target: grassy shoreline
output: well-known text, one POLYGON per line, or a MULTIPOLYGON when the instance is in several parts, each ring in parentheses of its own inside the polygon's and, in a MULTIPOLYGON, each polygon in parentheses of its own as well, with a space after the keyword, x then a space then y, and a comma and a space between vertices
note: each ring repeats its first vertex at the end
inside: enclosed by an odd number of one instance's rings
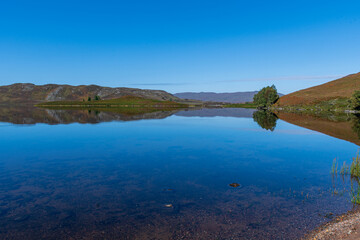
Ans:
POLYGON ((37 107, 42 107, 49 108, 47 107, 56 108, 151 108, 160 109, 167 108, 165 109, 174 108, 186 108, 190 106, 187 104, 179 103, 172 101, 163 101, 130 96, 125 96, 120 98, 107 100, 79 101, 60 101, 46 102, 35 105, 37 107))
POLYGON ((305 113, 327 113, 325 112, 332 113, 360 113, 360 111, 354 110, 353 109, 350 102, 350 99, 344 98, 336 98, 338 99, 334 99, 326 101, 319 102, 315 104, 308 105, 304 104, 294 105, 281 105, 275 104, 269 108, 269 110, 274 111, 280 111, 296 113, 298 112, 305 113))
POLYGON ((225 108, 250 108, 255 109, 258 107, 253 103, 235 103, 231 104, 226 104, 222 106, 225 108))

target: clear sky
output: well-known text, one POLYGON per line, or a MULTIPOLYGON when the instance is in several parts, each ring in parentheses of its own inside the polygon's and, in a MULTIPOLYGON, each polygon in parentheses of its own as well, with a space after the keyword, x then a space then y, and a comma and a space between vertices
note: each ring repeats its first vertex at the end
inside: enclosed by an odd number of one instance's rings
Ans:
POLYGON ((22 82, 31 82, 37 84, 53 83, 78 85, 83 84, 95 84, 105 86, 119 86, 166 90, 172 93, 186 91, 203 91, 226 92, 256 90, 266 85, 275 84, 280 92, 287 93, 303 88, 319 84, 360 70, 360 1, 302 0, 287 1, 225 0, 197 0, 97 1, 56 0, 32 1, 0 1, 0 85, 22 82))

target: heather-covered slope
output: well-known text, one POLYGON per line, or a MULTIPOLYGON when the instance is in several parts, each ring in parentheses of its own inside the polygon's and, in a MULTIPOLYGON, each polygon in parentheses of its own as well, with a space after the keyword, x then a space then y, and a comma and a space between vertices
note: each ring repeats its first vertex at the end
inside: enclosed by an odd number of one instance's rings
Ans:
POLYGON ((360 73, 352 74, 342 78, 320 85, 302 90, 286 95, 281 97, 276 104, 278 106, 309 105, 313 105, 318 103, 335 99, 345 99, 351 97, 355 90, 360 90, 360 73))
POLYGON ((117 88, 103 87, 95 85, 84 85, 78 86, 62 85, 50 84, 41 86, 28 83, 25 84, 21 83, 5 86, 0 86, 0 103, 36 103, 50 101, 82 101, 83 99, 87 100, 88 97, 100 96, 103 100, 118 98, 125 96, 132 96, 150 99, 161 100, 172 100, 176 101, 180 99, 171 94, 160 90, 145 90, 133 88, 117 88))

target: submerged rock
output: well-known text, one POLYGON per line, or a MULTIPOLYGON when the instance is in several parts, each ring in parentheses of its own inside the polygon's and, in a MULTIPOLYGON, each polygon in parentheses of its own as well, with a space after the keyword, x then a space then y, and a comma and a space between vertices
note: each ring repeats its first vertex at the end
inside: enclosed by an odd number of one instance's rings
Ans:
POLYGON ((232 183, 228 185, 235 188, 236 188, 240 186, 242 186, 238 183, 232 183))

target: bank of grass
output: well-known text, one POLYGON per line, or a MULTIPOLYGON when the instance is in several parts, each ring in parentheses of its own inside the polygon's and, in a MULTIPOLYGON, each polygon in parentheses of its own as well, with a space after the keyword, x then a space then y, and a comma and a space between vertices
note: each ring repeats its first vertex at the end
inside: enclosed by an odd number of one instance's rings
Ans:
POLYGON ((139 108, 146 109, 144 108, 163 109, 182 108, 186 108, 190 105, 175 102, 173 101, 163 101, 151 99, 147 99, 138 97, 130 96, 125 96, 120 98, 107 100, 79 101, 60 101, 46 102, 35 105, 38 107, 51 108, 112 108, 139 108))
POLYGON ((270 107, 271 110, 280 111, 291 112, 298 113, 296 112, 313 113, 321 113, 319 112, 326 113, 335 113, 352 112, 356 112, 351 105, 351 102, 349 98, 338 98, 329 100, 325 101, 322 101, 315 104, 308 105, 302 104, 296 105, 282 106, 278 106, 276 103, 274 106, 270 107))
POLYGON ((230 104, 226 104, 222 107, 229 108, 255 108, 253 109, 257 108, 257 105, 253 103, 249 102, 247 103, 238 103, 230 104))

